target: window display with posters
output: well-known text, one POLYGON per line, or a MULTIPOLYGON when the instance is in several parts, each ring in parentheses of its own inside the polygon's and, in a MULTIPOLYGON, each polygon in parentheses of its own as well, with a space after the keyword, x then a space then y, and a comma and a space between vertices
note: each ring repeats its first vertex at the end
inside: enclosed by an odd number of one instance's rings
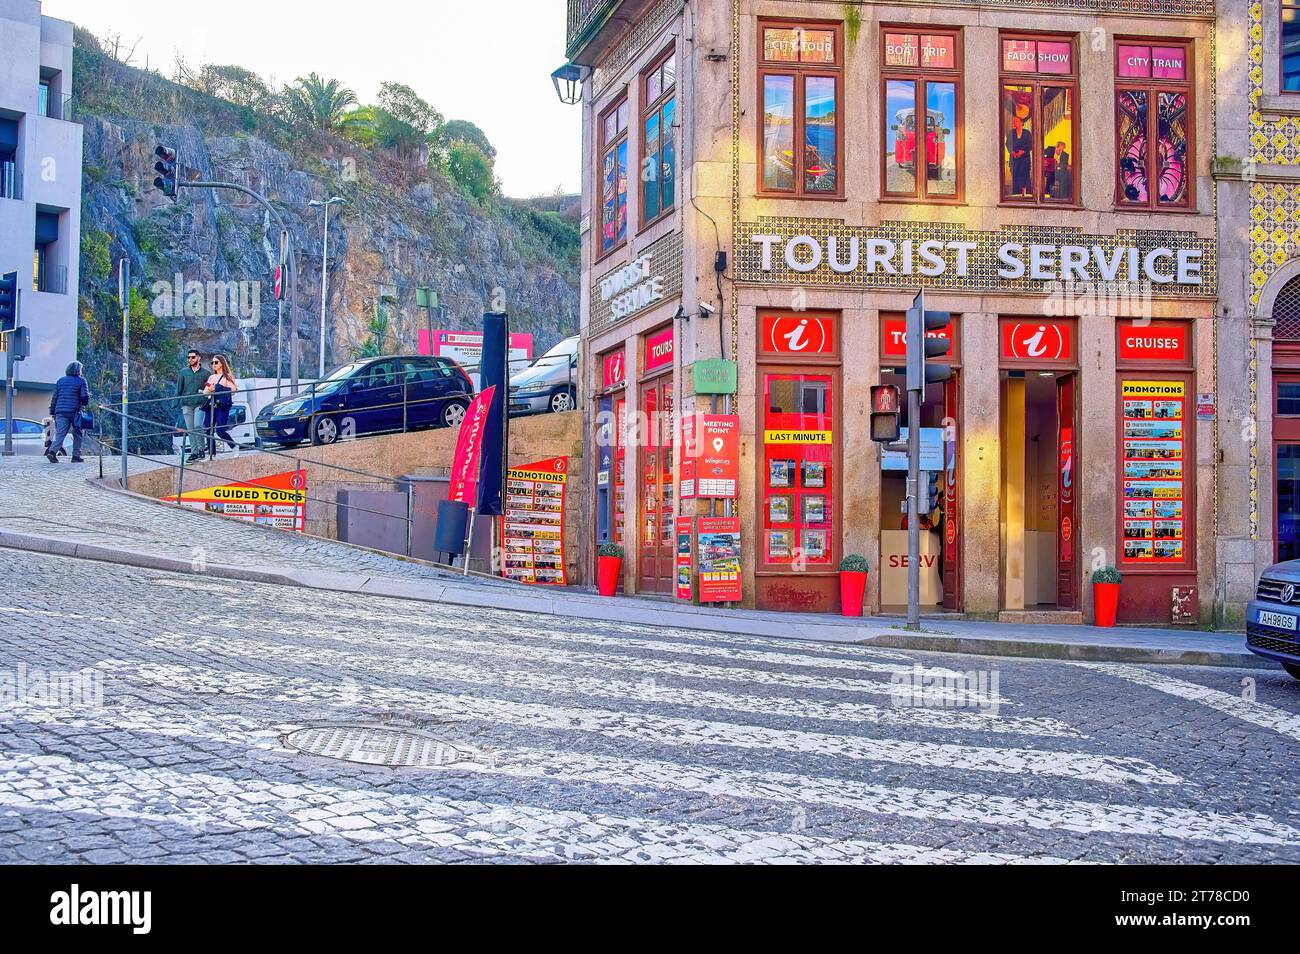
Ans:
POLYGON ((1187 472, 1187 384, 1179 380, 1150 380, 1125 377, 1121 382, 1121 532, 1120 563, 1132 566, 1184 565, 1188 561, 1193 543, 1188 529, 1189 503, 1187 472))
POLYGON ((502 518, 504 558, 503 574, 506 578, 529 584, 565 585, 564 533, 565 492, 567 481, 568 457, 558 457, 507 470, 505 514, 502 518))
POLYGON ((831 539, 832 498, 831 493, 833 439, 832 374, 766 373, 763 378, 765 412, 763 421, 764 469, 767 478, 762 512, 764 520, 765 558, 766 563, 790 563, 799 558, 811 565, 829 565, 833 558, 831 539))

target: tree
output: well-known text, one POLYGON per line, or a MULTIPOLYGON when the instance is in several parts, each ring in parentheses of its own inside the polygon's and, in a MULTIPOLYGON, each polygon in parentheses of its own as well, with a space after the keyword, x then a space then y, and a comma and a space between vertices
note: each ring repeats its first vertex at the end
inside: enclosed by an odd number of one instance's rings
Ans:
POLYGON ((436 129, 431 138, 434 153, 441 163, 446 161, 452 144, 456 142, 468 143, 476 146, 491 161, 495 160, 497 153, 484 132, 473 123, 465 120, 451 120, 444 123, 436 129))
POLYGON ((289 115, 294 120, 324 130, 334 130, 338 128, 349 108, 358 105, 356 95, 335 79, 326 79, 313 72, 304 78, 300 76, 294 84, 285 88, 284 99, 289 115))
POLYGON ((377 100, 377 106, 397 121, 410 127, 423 137, 427 137, 443 124, 443 117, 441 113, 422 98, 410 87, 404 84, 389 82, 385 82, 380 85, 377 100))
POLYGON ((496 185, 492 162, 479 147, 472 143, 458 141, 452 143, 448 151, 447 172, 452 180, 462 191, 480 202, 484 202, 496 193, 496 185))
POLYGON ((339 128, 340 134, 349 141, 366 148, 373 148, 378 143, 378 128, 379 118, 374 107, 357 107, 345 114, 340 121, 339 128))
POLYGON ((272 97, 271 88, 255 73, 241 66, 205 64, 197 69, 190 68, 180 56, 176 62, 176 81, 208 95, 220 98, 239 106, 260 111, 269 108, 272 97))

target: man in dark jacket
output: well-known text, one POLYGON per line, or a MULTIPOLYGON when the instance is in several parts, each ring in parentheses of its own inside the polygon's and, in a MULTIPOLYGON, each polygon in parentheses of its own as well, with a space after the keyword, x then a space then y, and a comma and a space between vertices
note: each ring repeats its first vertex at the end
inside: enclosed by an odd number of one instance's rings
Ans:
POLYGON ((203 458, 206 447, 206 438, 203 433, 203 425, 196 420, 206 403, 206 395, 202 394, 209 373, 202 366, 201 358, 197 350, 191 349, 187 355, 187 366, 180 371, 177 382, 177 395, 185 425, 189 456, 189 461, 195 462, 203 458))
POLYGON ((81 456, 82 431, 81 426, 81 411, 91 402, 87 384, 82 374, 82 364, 73 360, 67 367, 66 372, 55 384, 49 407, 50 413, 55 418, 55 437, 45 456, 52 463, 58 463, 57 454, 61 451, 69 429, 73 434, 72 463, 84 462, 81 456))

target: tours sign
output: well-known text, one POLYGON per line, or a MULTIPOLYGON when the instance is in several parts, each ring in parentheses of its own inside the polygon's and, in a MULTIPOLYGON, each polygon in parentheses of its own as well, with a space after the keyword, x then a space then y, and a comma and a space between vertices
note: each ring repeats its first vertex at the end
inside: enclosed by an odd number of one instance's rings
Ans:
POLYGON ((166 496, 162 500, 179 504, 184 508, 219 514, 249 523, 302 532, 305 528, 306 479, 304 470, 297 470, 272 475, 245 482, 236 482, 181 492, 179 502, 176 495, 166 496))

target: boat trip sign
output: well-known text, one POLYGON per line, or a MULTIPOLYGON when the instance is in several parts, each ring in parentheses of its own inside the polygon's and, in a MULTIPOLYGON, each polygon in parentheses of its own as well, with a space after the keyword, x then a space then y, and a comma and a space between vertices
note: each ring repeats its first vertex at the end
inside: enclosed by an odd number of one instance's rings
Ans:
POLYGON ((1005 226, 995 231, 968 229, 958 224, 886 222, 877 227, 850 226, 837 220, 766 218, 738 226, 737 271, 740 281, 765 284, 822 284, 853 287, 912 287, 916 285, 961 290, 1026 290, 1048 293, 1065 283, 1137 286, 1158 295, 1208 297, 1215 293, 1217 258, 1215 240, 1191 233, 1162 230, 1121 230, 1112 235, 1095 235, 1064 226, 1005 226))

